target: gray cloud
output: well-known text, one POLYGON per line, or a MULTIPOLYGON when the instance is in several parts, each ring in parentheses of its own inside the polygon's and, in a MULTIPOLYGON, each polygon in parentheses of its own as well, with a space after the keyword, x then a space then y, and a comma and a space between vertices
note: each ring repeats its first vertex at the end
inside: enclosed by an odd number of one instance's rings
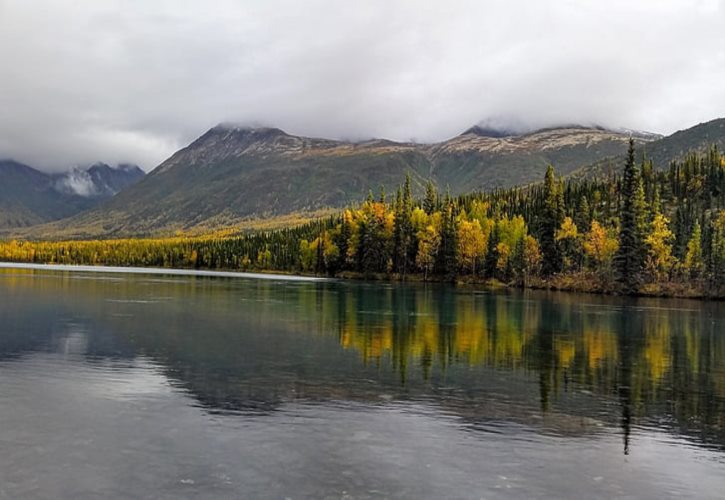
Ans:
POLYGON ((294 133, 339 138, 383 137, 401 140, 431 141, 445 139, 480 121, 534 127, 565 123, 592 123, 667 133, 725 114, 725 1, 610 1, 606 2, 470 1, 427 2, 418 0, 349 2, 314 0, 217 1, 69 0, 0 0, 0 157, 10 157, 50 170, 97 161, 141 163, 148 170, 212 125, 226 121, 275 125, 294 133))

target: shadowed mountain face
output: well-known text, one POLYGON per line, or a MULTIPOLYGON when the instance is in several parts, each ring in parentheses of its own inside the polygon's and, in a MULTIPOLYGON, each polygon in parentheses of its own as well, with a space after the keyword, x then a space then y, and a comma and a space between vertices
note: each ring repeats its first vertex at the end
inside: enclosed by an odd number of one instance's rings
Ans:
POLYGON ((11 228, 24 227, 65 218, 96 206, 99 202, 112 196, 122 189, 138 181, 144 174, 140 168, 134 165, 123 165, 116 168, 100 163, 93 165, 88 170, 77 169, 61 174, 47 174, 12 160, 0 161, 0 228, 11 228))
MULTIPOLYGON (((187 147, 177 152, 137 184, 96 209, 64 222, 64 228, 78 228, 78 234, 146 234, 155 232, 232 224, 248 218, 260 218, 341 206, 362 200, 370 189, 377 190, 382 184, 391 192, 410 172, 415 192, 422 193, 426 180, 431 179, 442 189, 449 187, 453 194, 535 182, 543 177, 546 166, 552 162, 562 174, 568 173, 583 165, 624 152, 630 134, 597 128, 574 127, 549 129, 513 136, 510 132, 475 127, 445 142, 434 144, 399 143, 385 140, 371 140, 358 143, 293 136, 275 128, 250 128, 221 125, 211 129, 187 147)), ((639 143, 651 140, 651 135, 636 136, 639 143)))

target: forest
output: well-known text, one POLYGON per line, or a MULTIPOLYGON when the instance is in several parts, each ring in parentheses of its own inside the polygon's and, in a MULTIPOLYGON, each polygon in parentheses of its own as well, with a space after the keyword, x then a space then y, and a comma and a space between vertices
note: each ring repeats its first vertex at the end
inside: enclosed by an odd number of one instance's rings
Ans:
POLYGON ((0 260, 16 262, 274 271, 378 279, 482 282, 525 287, 550 288, 607 293, 724 297, 725 287, 725 158, 714 146, 705 153, 692 154, 660 170, 643 153, 638 156, 631 140, 624 172, 610 172, 596 179, 562 179, 550 165, 541 184, 454 196, 442 194, 429 182, 421 199, 413 198, 409 178, 390 196, 382 186, 378 195, 369 194, 367 200, 335 216, 284 229, 232 235, 227 232, 194 237, 178 236, 167 238, 79 241, 0 241, 0 260))

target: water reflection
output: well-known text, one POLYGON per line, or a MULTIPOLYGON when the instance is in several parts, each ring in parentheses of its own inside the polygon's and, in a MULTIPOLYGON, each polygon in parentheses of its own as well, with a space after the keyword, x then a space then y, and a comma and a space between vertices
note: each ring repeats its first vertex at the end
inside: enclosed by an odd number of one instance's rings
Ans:
POLYGON ((201 278, 105 277, 32 271, 4 270, 0 273, 0 360, 21 359, 30 353, 49 352, 83 356, 87 360, 146 360, 155 365, 174 386, 194 396, 209 412, 239 412, 250 415, 272 414, 286 402, 358 402, 370 405, 423 401, 466 423, 467 428, 490 431, 495 422, 526 426, 557 435, 580 436, 597 434, 602 428, 615 429, 621 434, 624 454, 636 447, 639 427, 664 430, 709 448, 725 450, 725 317, 722 304, 688 301, 608 298, 549 293, 487 293, 461 288, 342 283, 309 283, 201 278))

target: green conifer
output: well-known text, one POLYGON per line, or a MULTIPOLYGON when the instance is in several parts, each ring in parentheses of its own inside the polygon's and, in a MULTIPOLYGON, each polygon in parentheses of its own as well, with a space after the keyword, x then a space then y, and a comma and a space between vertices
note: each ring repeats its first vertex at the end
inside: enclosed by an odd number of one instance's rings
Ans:
POLYGON ((634 141, 630 138, 626 164, 623 176, 621 191, 622 200, 619 217, 620 221, 619 240, 619 248, 614 258, 616 277, 623 290, 627 293, 632 293, 636 291, 640 284, 645 262, 646 249, 644 241, 645 235, 645 208, 644 191, 639 169, 636 168, 634 158, 634 141))

